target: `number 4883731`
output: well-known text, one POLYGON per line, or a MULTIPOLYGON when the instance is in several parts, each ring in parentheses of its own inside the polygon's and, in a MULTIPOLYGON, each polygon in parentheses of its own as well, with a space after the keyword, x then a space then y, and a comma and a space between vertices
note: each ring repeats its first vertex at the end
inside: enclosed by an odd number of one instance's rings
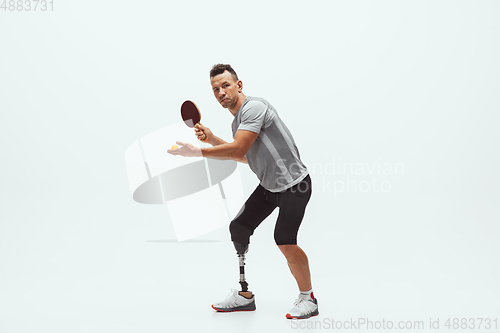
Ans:
POLYGON ((0 6, 0 10, 7 11, 53 11, 53 0, 48 1, 46 0, 4 0, 0 6))

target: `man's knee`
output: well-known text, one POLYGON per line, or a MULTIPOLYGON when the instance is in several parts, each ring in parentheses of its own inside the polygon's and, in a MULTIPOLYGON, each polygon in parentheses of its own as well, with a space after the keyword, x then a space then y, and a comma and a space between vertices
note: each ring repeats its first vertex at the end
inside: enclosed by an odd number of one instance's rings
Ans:
POLYGON ((281 248, 282 245, 297 245, 297 241, 296 234, 294 234, 290 232, 286 232, 286 233, 281 230, 275 229, 274 235, 274 239, 277 246, 281 248))
POLYGON ((288 257, 286 258, 293 256, 293 255, 297 249, 298 245, 294 244, 281 244, 283 245, 278 245, 278 247, 285 257, 288 257))

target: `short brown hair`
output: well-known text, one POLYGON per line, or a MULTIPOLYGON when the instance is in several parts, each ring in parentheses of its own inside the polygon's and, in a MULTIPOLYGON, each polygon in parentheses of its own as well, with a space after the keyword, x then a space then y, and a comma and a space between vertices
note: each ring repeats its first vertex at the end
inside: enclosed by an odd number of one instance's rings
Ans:
POLYGON ((235 82, 236 82, 239 80, 237 75, 233 68, 228 64, 219 64, 221 63, 214 65, 210 71, 210 78, 212 78, 227 71, 231 74, 235 82))

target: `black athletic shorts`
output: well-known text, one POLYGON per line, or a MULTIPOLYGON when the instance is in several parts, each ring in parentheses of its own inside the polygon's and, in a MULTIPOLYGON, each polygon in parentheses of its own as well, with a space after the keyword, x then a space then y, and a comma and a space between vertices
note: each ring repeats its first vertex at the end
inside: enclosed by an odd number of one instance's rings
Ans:
POLYGON ((279 208, 279 214, 276 223, 274 233, 274 238, 277 245, 297 244, 297 238, 298 230, 303 218, 307 204, 311 196, 312 190, 312 184, 310 176, 308 174, 302 181, 287 190, 280 192, 270 192, 260 185, 252 193, 239 213, 232 221, 230 226, 232 241, 248 245, 250 236, 263 220, 271 214, 277 206, 279 208))

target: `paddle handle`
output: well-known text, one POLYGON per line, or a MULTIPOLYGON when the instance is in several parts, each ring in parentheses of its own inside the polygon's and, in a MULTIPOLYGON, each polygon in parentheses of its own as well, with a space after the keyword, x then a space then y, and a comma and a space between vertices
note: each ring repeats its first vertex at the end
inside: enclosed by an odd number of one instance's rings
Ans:
MULTIPOLYGON (((200 140, 205 140, 207 137, 205 133, 203 131, 203 138, 200 140)), ((200 124, 198 122, 195 126, 196 128, 196 125, 200 124)))

